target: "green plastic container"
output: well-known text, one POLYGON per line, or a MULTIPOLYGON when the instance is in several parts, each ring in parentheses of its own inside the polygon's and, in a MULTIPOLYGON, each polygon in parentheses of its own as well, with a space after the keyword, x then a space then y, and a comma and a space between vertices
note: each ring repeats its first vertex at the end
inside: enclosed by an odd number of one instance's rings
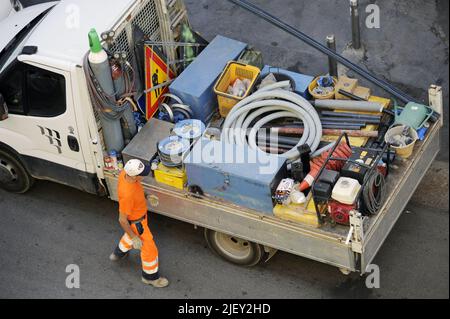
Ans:
POLYGON ((403 125, 411 127, 416 130, 421 129, 429 120, 433 114, 434 110, 427 106, 413 102, 409 102, 404 108, 400 108, 396 103, 395 106, 395 112, 396 116, 395 120, 395 124, 403 125), (402 110, 401 115, 398 114, 398 110, 402 110))

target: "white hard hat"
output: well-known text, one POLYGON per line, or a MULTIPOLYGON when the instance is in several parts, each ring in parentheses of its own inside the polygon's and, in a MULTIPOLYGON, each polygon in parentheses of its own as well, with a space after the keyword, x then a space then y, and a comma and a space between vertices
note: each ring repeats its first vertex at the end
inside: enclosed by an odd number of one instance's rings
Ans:
POLYGON ((147 166, 141 161, 137 159, 132 159, 127 162, 124 168, 125 171, 127 175, 131 177, 140 176, 148 176, 151 170, 152 169, 148 166, 147 166))

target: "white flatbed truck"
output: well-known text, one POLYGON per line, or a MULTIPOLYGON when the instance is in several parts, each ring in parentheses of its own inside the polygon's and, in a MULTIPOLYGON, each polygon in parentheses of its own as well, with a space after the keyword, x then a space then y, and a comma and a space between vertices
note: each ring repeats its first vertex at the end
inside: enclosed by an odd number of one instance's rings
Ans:
MULTIPOLYGON (((82 62, 87 50, 87 35, 92 26, 101 31, 114 30, 117 49, 131 52, 131 25, 137 25, 154 41, 174 41, 173 26, 187 16, 182 1, 124 0, 80 0, 76 6, 63 0, 29 7, 0 22, 0 92, 9 109, 9 117, 0 121, 0 186, 12 192, 25 193, 32 185, 34 179, 44 179, 67 185, 94 194, 117 200, 117 174, 106 170, 103 156, 104 148, 101 127, 90 100, 82 62), (41 95, 48 88, 52 88, 51 94, 41 95), (33 54, 25 48, 34 48, 33 54)), ((144 186, 151 211, 204 228, 206 239, 210 248, 224 258, 236 264, 251 266, 269 259, 278 249, 337 267, 345 274, 356 272, 364 274, 384 242, 439 151, 442 121, 432 125, 424 141, 419 142, 412 157, 398 165, 398 169, 392 170, 388 182, 388 197, 379 214, 365 220, 355 212, 351 219, 351 227, 324 225, 316 228, 284 220, 211 198, 157 183, 153 177, 144 179, 144 186)), ((442 112, 442 93, 440 87, 432 86, 430 90, 430 105, 442 112)))

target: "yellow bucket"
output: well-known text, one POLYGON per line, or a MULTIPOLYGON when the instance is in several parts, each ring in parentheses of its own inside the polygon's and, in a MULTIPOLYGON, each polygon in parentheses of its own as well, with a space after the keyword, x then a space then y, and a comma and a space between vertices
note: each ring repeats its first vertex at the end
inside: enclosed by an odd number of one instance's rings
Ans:
MULTIPOLYGON (((314 89, 318 86, 318 82, 321 77, 319 76, 320 77, 316 77, 310 84, 308 88, 309 92, 315 99, 320 99, 318 100, 325 99, 334 99, 335 97, 336 90, 334 89, 333 91, 326 95, 319 95, 313 92, 314 89)), ((337 78, 333 77, 334 88, 336 88, 336 86, 338 82, 337 78)))
MULTIPOLYGON (((410 131, 409 136, 413 139, 412 143, 404 147, 399 147, 391 146, 391 148, 395 150, 397 155, 405 159, 409 158, 413 153, 414 147, 416 143, 419 138, 418 133, 412 128, 410 128, 410 131)), ((393 136, 397 135, 401 135, 403 131, 405 128, 405 126, 395 126, 388 130, 388 131, 385 136, 385 139, 386 143, 390 143, 389 142, 393 136)))

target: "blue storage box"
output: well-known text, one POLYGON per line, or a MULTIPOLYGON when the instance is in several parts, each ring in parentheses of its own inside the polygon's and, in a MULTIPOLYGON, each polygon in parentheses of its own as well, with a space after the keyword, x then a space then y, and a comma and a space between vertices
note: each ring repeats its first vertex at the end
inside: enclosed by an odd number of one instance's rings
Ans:
POLYGON ((183 102, 192 108, 194 115, 193 119, 198 119, 207 124, 217 108, 217 99, 213 89, 219 76, 223 71, 229 61, 236 60, 245 49, 247 44, 221 36, 217 36, 202 52, 177 78, 169 87, 170 92, 181 98, 183 102))
POLYGON ((188 178, 188 185, 199 187, 205 194, 228 201, 234 204, 254 210, 264 214, 273 214, 273 203, 272 196, 275 192, 281 180, 287 177, 287 159, 277 156, 265 153, 259 150, 252 150, 247 146, 242 146, 204 139, 200 139, 184 161, 188 178))
POLYGON ((263 79, 271 73, 279 73, 287 76, 293 79, 295 83, 296 89, 295 87, 295 92, 300 95, 307 99, 311 99, 311 95, 309 93, 308 88, 311 83, 314 79, 314 77, 286 70, 279 68, 266 65, 261 73, 261 78, 263 79))

